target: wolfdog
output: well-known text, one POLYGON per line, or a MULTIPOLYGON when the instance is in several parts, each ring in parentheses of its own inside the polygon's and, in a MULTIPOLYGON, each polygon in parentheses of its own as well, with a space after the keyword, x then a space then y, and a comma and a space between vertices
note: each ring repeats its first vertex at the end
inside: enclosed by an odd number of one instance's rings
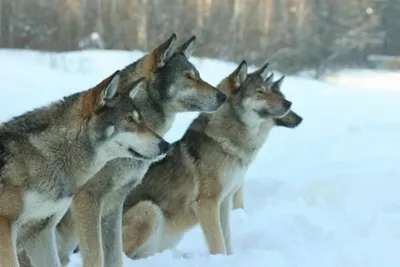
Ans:
MULTIPOLYGON (((79 237, 79 250, 83 257, 84 266, 122 266, 123 253, 122 248, 122 207, 124 199, 131 189, 141 180, 153 160, 143 157, 139 159, 121 158, 110 161, 77 193, 74 199, 80 205, 74 205, 72 210, 80 219, 80 224, 76 223, 72 214, 68 212, 57 227, 59 252, 63 266, 68 265, 70 255, 77 246, 79 237)), ((121 80, 129 81, 139 76, 146 77, 144 89, 138 92, 135 103, 140 109, 143 115, 139 120, 143 120, 156 132, 161 135, 165 134, 171 127, 175 117, 178 112, 194 111, 211 112, 218 110, 226 100, 226 94, 202 80, 197 69, 188 61, 194 49, 195 37, 191 38, 180 47, 175 49, 176 34, 173 34, 169 39, 150 53, 121 71, 121 80)))
MULTIPOLYGON (((290 112, 288 116, 287 116, 283 119, 275 119, 274 121, 275 125, 280 126, 282 126, 288 128, 294 128, 298 126, 301 122, 302 118, 297 115, 296 113, 292 112, 290 112)), ((244 209, 244 182, 234 194, 233 197, 233 209, 244 209)), ((279 81, 276 84, 276 86, 280 86, 280 83, 284 82, 283 81, 284 77, 281 77, 279 81)), ((268 77, 267 81, 268 81, 272 80, 273 76, 273 74, 272 74, 268 77)), ((277 91, 282 95, 280 96, 284 97, 280 91, 277 91)))
POLYGON ((267 77, 267 65, 251 74, 247 74, 247 65, 244 60, 234 72, 221 82, 218 87, 228 95, 227 103, 218 112, 211 114, 201 114, 192 123, 182 138, 173 144, 173 148, 164 159, 151 165, 141 183, 131 191, 124 203, 123 228, 123 243, 125 255, 133 259, 142 258, 175 246, 186 232, 199 223, 211 254, 232 253, 229 217, 231 209, 232 196, 242 184, 246 170, 255 158, 273 126, 296 127, 303 119, 291 110, 291 102, 285 99, 280 90, 282 79, 272 83, 272 76, 267 77))
POLYGON ((118 71, 91 89, 70 95, 59 101, 16 117, 5 123, 0 128, 0 266, 9 267, 18 267, 17 252, 24 248, 34 266, 61 266, 56 247, 55 226, 70 206, 74 193, 110 160, 119 157, 129 157, 138 158, 139 154, 151 158, 165 154, 170 145, 143 123, 137 123, 136 117, 141 115, 132 101, 144 79, 141 79, 124 87, 119 86, 120 72, 118 71))

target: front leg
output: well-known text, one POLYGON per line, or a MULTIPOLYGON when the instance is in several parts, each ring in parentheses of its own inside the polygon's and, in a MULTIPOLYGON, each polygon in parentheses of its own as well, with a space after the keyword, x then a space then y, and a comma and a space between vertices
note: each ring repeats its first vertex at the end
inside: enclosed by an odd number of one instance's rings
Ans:
POLYGON ((196 203, 194 209, 207 243, 210 254, 225 254, 226 252, 220 220, 219 204, 217 198, 200 198, 196 203))
POLYGON ((230 225, 230 216, 232 208, 232 197, 233 196, 229 195, 222 201, 220 211, 220 218, 222 229, 223 234, 227 252, 227 254, 232 254, 231 232, 230 225))
POLYGON ((84 267, 104 267, 104 261, 101 240, 100 218, 101 214, 101 202, 99 197, 91 192, 85 190, 81 190, 75 195, 71 210, 73 218, 75 221, 79 242, 79 248, 82 258, 84 267))
POLYGON ((123 253, 122 230, 122 215, 123 199, 119 200, 115 201, 107 212, 107 214, 103 214, 101 221, 102 240, 104 256, 104 267, 123 267, 123 253))
POLYGON ((43 266, 47 266, 62 267, 58 252, 56 240, 56 226, 57 224, 65 213, 65 211, 53 215, 53 216, 43 221, 44 227, 39 234, 35 235, 33 239, 27 242, 24 247, 32 265, 36 267, 43 266))
POLYGON ((0 218, 0 267, 20 267, 17 256, 16 242, 18 231, 18 227, 10 221, 4 218, 0 218))
POLYGON ((21 251, 23 252, 18 253, 18 257, 19 263, 21 267, 34 267, 31 262, 27 254, 26 255, 26 251, 21 251))

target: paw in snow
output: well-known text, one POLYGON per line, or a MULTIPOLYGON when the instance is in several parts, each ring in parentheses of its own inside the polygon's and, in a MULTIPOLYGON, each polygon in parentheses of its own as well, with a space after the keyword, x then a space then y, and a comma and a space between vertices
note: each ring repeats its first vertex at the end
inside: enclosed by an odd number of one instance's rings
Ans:
POLYGON ((189 259, 197 258, 207 255, 205 254, 197 251, 183 252, 179 251, 175 249, 173 251, 174 258, 178 258, 189 259))

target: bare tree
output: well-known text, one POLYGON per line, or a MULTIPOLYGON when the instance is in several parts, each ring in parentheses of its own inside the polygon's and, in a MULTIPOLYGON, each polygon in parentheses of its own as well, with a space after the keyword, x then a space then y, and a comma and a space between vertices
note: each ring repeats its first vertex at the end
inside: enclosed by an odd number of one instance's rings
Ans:
POLYGON ((336 66, 358 64, 372 52, 394 54, 400 52, 400 0, 267 0, 197 0, 191 1, 177 0, 0 0, 0 47, 10 47, 60 51, 89 48, 120 49, 134 49, 147 50, 156 45, 175 32, 180 39, 186 39, 195 33, 198 38, 197 55, 238 61, 245 59, 258 65, 269 59, 280 69, 289 73, 309 68, 316 69, 317 76, 322 74, 325 69, 336 66))

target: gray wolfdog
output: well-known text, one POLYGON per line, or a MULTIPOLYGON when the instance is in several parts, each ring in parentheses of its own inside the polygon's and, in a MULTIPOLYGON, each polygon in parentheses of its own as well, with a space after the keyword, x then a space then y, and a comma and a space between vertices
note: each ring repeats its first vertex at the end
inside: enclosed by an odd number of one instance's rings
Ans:
POLYGON ((56 247, 55 226, 69 208, 76 191, 110 160, 119 157, 132 157, 137 158, 138 154, 153 158, 165 154, 170 145, 143 123, 137 123, 134 118, 141 115, 132 101, 143 81, 143 78, 124 87, 119 86, 121 77, 118 71, 91 89, 68 96, 62 100, 26 113, 3 124, 0 130, 0 267, 19 267, 17 252, 24 248, 34 266, 61 266, 56 247))
MULTIPOLYGON (((57 227, 58 240, 57 241, 59 252, 63 266, 67 266, 70 256, 77 245, 79 236, 79 250, 83 257, 84 266, 99 267, 122 266, 123 251, 122 246, 122 207, 124 199, 129 192, 142 178, 153 160, 145 157, 139 159, 121 158, 110 161, 86 184, 79 190, 74 199, 77 204, 66 214, 57 227), (81 217, 79 225, 75 220, 75 216, 81 217)), ((121 71, 121 81, 129 81, 143 75, 146 79, 143 90, 139 90, 134 102, 138 107, 143 115, 139 120, 143 120, 156 132, 161 135, 165 134, 171 127, 176 114, 180 112, 193 111, 212 112, 218 110, 226 100, 226 94, 202 80, 196 68, 188 60, 194 50, 195 37, 191 38, 179 48, 175 48, 176 37, 174 33, 168 40, 151 52, 121 71)))

